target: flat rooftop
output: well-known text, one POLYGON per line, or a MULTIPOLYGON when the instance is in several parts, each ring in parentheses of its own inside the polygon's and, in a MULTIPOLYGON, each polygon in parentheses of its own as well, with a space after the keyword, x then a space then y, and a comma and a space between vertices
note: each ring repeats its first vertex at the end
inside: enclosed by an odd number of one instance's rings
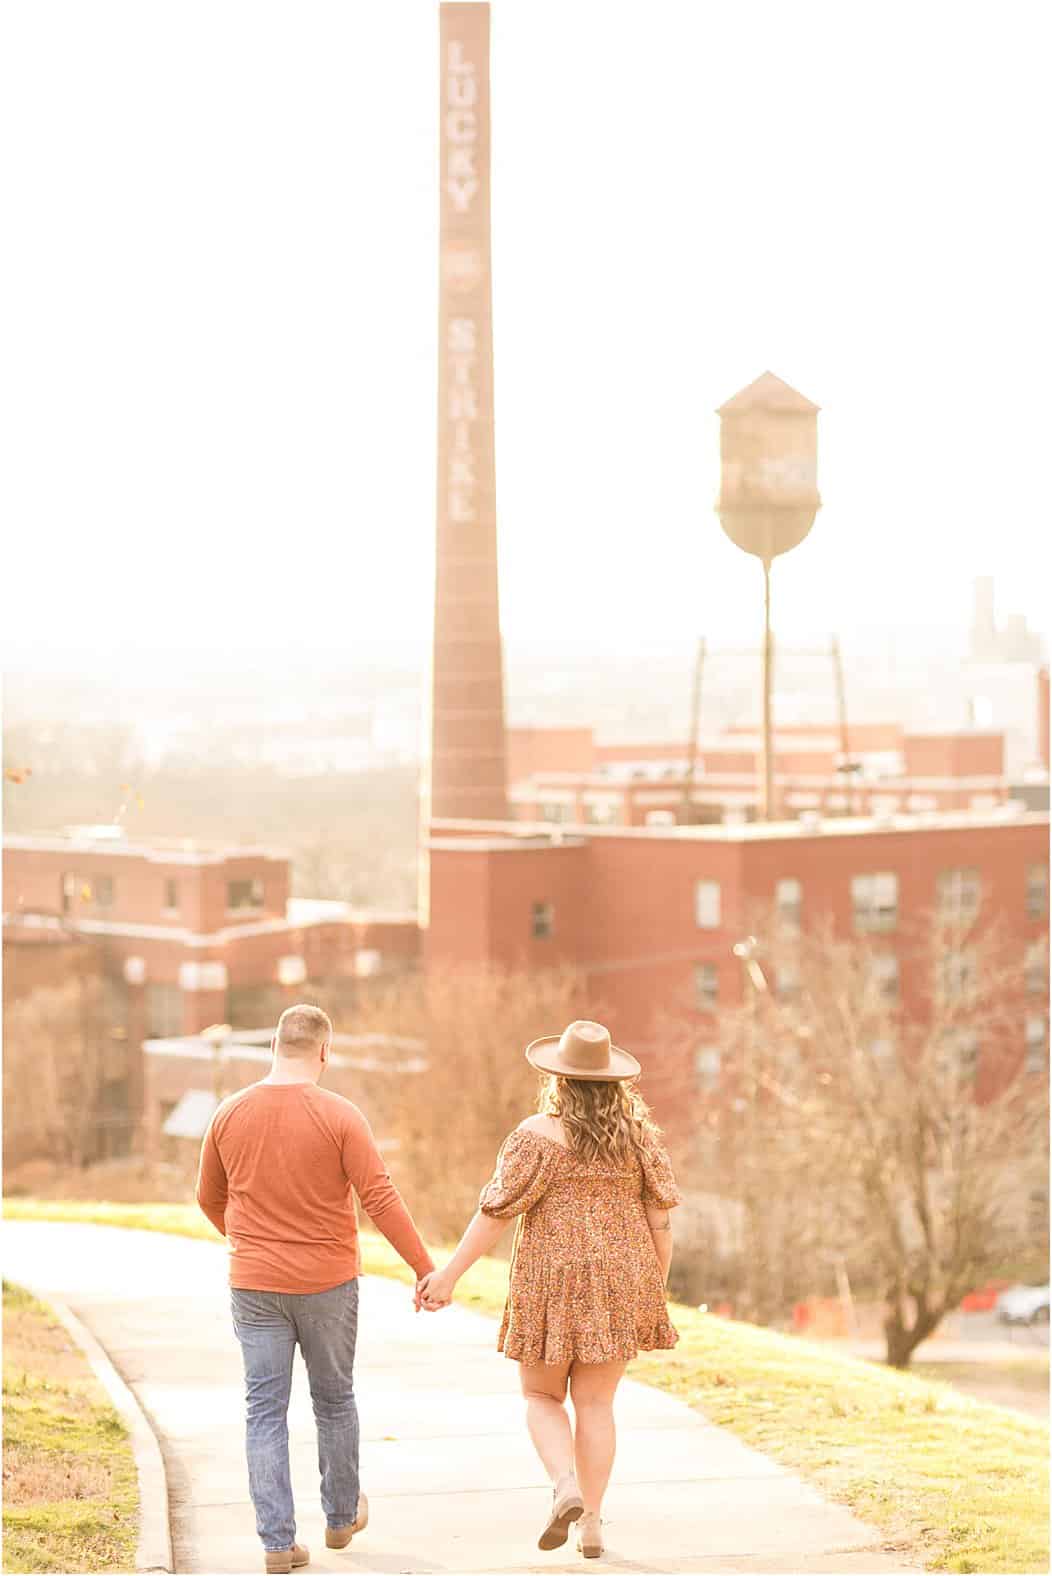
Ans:
POLYGON ((128 838, 120 827, 105 824, 98 826, 72 826, 58 831, 35 834, 6 834, 3 839, 3 846, 10 849, 34 852, 70 852, 145 859, 161 863, 209 864, 247 857, 287 863, 291 856, 287 850, 271 846, 243 845, 189 838, 152 837, 148 840, 128 838))
POLYGON ((794 841, 810 837, 861 837, 903 833, 917 835, 938 831, 989 831, 1018 826, 1049 826, 1049 812, 1026 811, 1012 804, 983 811, 942 811, 886 814, 857 817, 805 815, 797 819, 767 822, 759 821, 724 824, 634 827, 594 825, 590 823, 512 822, 433 820, 429 848, 496 849, 579 846, 592 839, 641 839, 647 841, 723 842, 794 841))

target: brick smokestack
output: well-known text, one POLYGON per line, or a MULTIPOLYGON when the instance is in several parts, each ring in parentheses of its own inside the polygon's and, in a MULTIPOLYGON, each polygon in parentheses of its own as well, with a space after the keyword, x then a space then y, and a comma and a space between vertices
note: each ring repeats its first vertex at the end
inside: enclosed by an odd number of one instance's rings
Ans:
POLYGON ((440 178, 440 272, 436 572, 430 706, 430 757, 424 780, 423 831, 437 818, 505 819, 507 814, 503 664, 499 617, 495 488, 490 223, 489 5, 456 3, 440 5, 441 93, 440 178))

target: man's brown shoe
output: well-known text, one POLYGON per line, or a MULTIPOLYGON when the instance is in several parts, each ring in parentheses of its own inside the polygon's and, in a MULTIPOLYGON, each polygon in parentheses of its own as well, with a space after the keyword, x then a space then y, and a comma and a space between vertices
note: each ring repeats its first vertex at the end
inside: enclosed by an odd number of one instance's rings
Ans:
POLYGON ((352 1525, 334 1528, 326 1528, 326 1546, 335 1549, 347 1548, 355 1534, 364 1530, 368 1523, 369 1515, 368 1502, 364 1493, 360 1493, 356 1519, 352 1525))
POLYGON ((307 1565, 310 1558, 309 1549, 296 1543, 291 1549, 267 1552, 265 1558, 265 1569, 267 1573, 287 1573, 307 1565))

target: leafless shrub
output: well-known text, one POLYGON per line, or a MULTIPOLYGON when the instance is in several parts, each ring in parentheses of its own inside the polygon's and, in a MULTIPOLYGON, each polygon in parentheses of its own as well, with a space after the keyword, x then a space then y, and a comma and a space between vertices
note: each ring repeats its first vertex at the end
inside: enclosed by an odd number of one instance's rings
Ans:
POLYGON ((531 975, 485 968, 406 976, 362 1002, 354 1031, 407 1037, 423 1042, 424 1069, 387 1079, 383 1128, 399 1142, 391 1163, 421 1224, 437 1238, 456 1238, 476 1206, 479 1190, 492 1171, 497 1150, 505 1135, 535 1108, 539 1080, 522 1054, 528 1042, 546 1033, 558 1033, 584 1010, 580 979, 570 970, 531 975))
POLYGON ((880 937, 837 938, 829 929, 802 936, 769 922, 760 932, 755 978, 743 1007, 721 1014, 721 1045, 731 1075, 718 1113, 722 1184, 743 1206, 744 1303, 751 1317, 768 1317, 796 1293, 801 1275, 813 1285, 853 1266, 883 1300, 888 1362, 905 1367, 916 1347, 977 1282, 1034 1247, 1027 1198, 1047 1184, 1048 1062, 1027 1045, 1026 1020, 1033 1012, 1033 982, 1017 949, 992 925, 951 923, 935 918, 899 943, 895 970, 880 937))

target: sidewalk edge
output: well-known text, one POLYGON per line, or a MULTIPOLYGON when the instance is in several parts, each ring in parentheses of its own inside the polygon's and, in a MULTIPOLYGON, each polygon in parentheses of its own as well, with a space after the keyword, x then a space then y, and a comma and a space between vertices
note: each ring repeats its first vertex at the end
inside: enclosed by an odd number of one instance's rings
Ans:
POLYGON ((169 1503, 167 1477, 158 1439, 139 1402, 97 1339, 72 1310, 49 1290, 39 1289, 23 1277, 16 1282, 46 1306, 63 1325, 84 1354, 128 1430, 137 1472, 139 1493, 139 1532, 135 1558, 135 1572, 170 1572, 174 1571, 169 1516, 169 1503))

